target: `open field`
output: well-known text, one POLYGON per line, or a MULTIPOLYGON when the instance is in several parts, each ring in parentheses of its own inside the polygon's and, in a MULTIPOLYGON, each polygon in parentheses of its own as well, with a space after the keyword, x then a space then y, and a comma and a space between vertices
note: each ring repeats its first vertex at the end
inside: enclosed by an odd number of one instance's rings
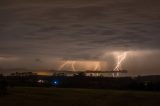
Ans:
POLYGON ((5 96, 0 97, 0 106, 85 106, 83 105, 88 106, 159 106, 160 104, 160 99, 159 101, 160 96, 160 92, 149 92, 129 91, 121 91, 107 90, 87 89, 73 89, 45 88, 14 88, 10 90, 9 89, 10 94, 5 96))

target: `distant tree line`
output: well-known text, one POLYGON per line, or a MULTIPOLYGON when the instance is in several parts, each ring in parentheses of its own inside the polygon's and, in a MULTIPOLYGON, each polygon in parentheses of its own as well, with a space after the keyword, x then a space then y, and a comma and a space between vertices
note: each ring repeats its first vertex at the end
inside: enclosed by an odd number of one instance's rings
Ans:
POLYGON ((111 77, 96 76, 85 76, 85 74, 84 73, 80 73, 73 76, 67 76, 64 74, 49 76, 42 76, 30 73, 26 74, 19 74, 7 76, 2 76, 0 83, 1 90, 5 91, 7 87, 7 86, 12 87, 16 86, 31 87, 50 87, 69 88, 85 88, 104 89, 110 89, 129 90, 137 90, 156 91, 160 91, 160 75, 154 76, 146 76, 128 77, 119 77, 115 78, 111 77))
POLYGON ((0 97, 2 95, 6 95, 7 94, 7 90, 8 84, 6 79, 1 73, 0 76, 0 97))

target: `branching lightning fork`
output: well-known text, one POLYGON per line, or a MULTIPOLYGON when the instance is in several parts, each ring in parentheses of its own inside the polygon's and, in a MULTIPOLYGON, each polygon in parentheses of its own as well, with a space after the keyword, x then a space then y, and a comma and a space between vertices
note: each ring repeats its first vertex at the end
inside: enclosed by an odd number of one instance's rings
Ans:
MULTIPOLYGON (((122 70, 122 66, 121 68, 123 62, 126 58, 127 56, 127 52, 124 52, 120 54, 117 56, 117 62, 115 67, 113 71, 118 71, 122 70)), ((114 72, 113 74, 113 78, 115 76, 114 72)), ((118 72, 116 76, 119 76, 119 74, 118 72)))

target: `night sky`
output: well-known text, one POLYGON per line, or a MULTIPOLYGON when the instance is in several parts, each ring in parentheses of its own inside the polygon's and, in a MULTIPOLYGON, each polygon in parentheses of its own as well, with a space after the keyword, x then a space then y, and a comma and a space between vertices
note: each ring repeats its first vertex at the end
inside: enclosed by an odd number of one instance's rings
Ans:
MULTIPOLYGON (((77 62, 76 66, 79 71, 81 66, 85 70, 82 63, 91 64, 95 62, 101 62, 102 66, 101 70, 112 70, 116 62, 114 52, 123 52, 127 51, 128 55, 123 63, 123 68, 129 70, 129 75, 160 74, 160 0, 1 0, 0 3, 0 68, 7 68, 42 69, 58 69, 63 62, 69 60, 77 62), (81 63, 82 66, 77 65, 81 63)), ((1 70, 2 73, 8 73, 5 71, 1 70)), ((9 72, 13 72, 15 70, 9 70, 9 72)), ((63 68, 68 68, 68 66, 63 68)))

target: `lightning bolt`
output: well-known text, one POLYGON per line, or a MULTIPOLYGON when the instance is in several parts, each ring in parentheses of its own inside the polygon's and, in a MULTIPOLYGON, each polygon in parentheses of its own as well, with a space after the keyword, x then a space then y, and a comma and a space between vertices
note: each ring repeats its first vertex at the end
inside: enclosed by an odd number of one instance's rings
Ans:
POLYGON ((59 68, 59 70, 62 70, 64 66, 65 67, 68 63, 68 61, 66 61, 66 62, 62 64, 59 68))
POLYGON ((75 63, 77 62, 73 61, 71 62, 72 70, 75 71, 76 71, 75 67, 75 63))
POLYGON ((60 66, 59 70, 62 70, 65 66, 70 65, 73 71, 76 71, 75 67, 76 61, 66 61, 65 63, 60 66))
POLYGON ((95 69, 95 71, 100 70, 101 70, 101 66, 100 62, 96 62, 95 65, 94 71, 95 69))
MULTIPOLYGON (((95 62, 95 66, 94 70, 96 71, 100 71, 101 70, 101 66, 100 62, 95 62)), ((96 75, 99 76, 98 72, 96 75)))
MULTIPOLYGON (((117 61, 116 65, 113 71, 120 71, 122 68, 121 69, 122 63, 126 58, 127 56, 127 52, 125 52, 123 53, 119 55, 118 54, 117 61)), ((113 77, 115 77, 115 74, 113 72, 113 77)), ((118 72, 116 76, 119 76, 119 74, 118 72)))

